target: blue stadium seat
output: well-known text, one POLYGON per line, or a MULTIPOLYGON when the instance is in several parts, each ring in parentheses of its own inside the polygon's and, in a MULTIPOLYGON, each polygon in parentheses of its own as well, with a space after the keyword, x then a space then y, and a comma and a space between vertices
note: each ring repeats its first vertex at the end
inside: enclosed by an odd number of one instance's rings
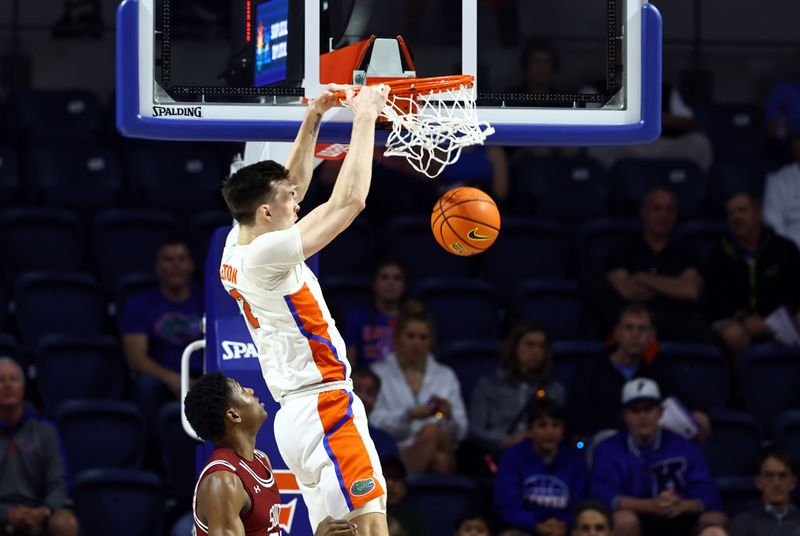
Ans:
POLYGON ((131 536, 160 535, 163 527, 165 511, 165 498, 160 479, 154 473, 127 469, 95 469, 84 473, 77 478, 72 493, 74 500, 74 510, 81 526, 81 532, 86 536, 131 536))
POLYGON ((96 95, 87 90, 52 90, 31 89, 17 91, 10 94, 8 101, 9 120, 12 131, 27 141, 43 141, 81 143, 96 140, 100 129, 100 104, 96 95))
POLYGON ((17 157, 14 151, 9 146, 0 144, 0 206, 10 206, 16 198, 16 194, 20 187, 20 180, 17 157))
POLYGON ((18 342, 16 340, 10 333, 0 333, 0 357, 9 357, 21 364, 23 363, 23 354, 18 342))
POLYGON ((374 237, 371 227, 363 219, 359 219, 354 222, 319 253, 319 277, 344 276, 348 275, 355 276, 370 276, 375 256, 374 237))
POLYGON ((773 438, 777 446, 791 454, 793 460, 800 460, 800 410, 794 409, 780 414, 775 418, 773 430, 773 438))
POLYGON ((172 497, 185 509, 191 508, 191 502, 196 479, 195 470, 195 449, 199 444, 185 433, 181 423, 181 410, 179 401, 173 401, 164 405, 158 413, 158 429, 159 443, 161 447, 161 459, 166 472, 168 488, 172 497))
POLYGON ((118 279, 113 289, 113 296, 115 309, 115 313, 119 315, 129 298, 134 295, 145 291, 157 288, 159 285, 159 279, 153 271, 140 273, 132 273, 124 275, 118 279))
POLYGON ((191 251, 195 264, 195 271, 197 275, 203 276, 205 271, 204 268, 211 239, 217 228, 225 226, 228 227, 232 225, 233 219, 228 211, 207 211, 196 214, 192 218, 189 227, 188 238, 191 251))
POLYGON ((563 340, 559 341, 553 341, 551 345, 551 353, 553 357, 553 374, 554 378, 561 382, 564 386, 568 388, 571 382, 574 371, 585 363, 602 359, 608 359, 609 353, 605 343, 600 341, 563 340))
POLYGON ((604 267, 609 253, 617 244, 629 239, 635 238, 641 234, 641 223, 637 220, 602 219, 588 222, 579 228, 576 244, 576 259, 578 263, 580 273, 585 277, 594 274, 604 273, 604 267))
POLYGON ((100 214, 95 221, 94 232, 94 255, 103 280, 108 286, 113 287, 122 275, 131 273, 152 271, 158 246, 166 239, 175 235, 177 228, 175 220, 168 214, 164 212, 141 210, 111 210, 100 214))
POLYGON ((607 193, 604 173, 598 162, 587 157, 567 158, 540 158, 526 157, 515 161, 511 170, 514 187, 518 196, 517 202, 524 211, 567 223, 606 217, 607 193))
POLYGON ((711 425, 714 434, 702 445, 712 475, 717 477, 728 476, 749 476, 755 474, 757 461, 761 451, 762 441, 761 433, 753 416, 746 412, 726 410, 715 410, 710 413, 711 425))
POLYGON ((503 219, 502 226, 498 239, 487 252, 482 255, 483 269, 486 277, 503 295, 507 295, 514 285, 525 279, 536 278, 562 278, 566 276, 568 255, 566 238, 560 226, 553 221, 510 217, 503 219))
POLYGON ((707 262, 713 249, 721 239, 728 231, 727 225, 721 221, 710 221, 696 220, 683 223, 677 226, 675 233, 676 242, 680 242, 692 248, 699 256, 703 265, 707 262))
POLYGON ((778 414, 800 406, 800 349, 775 344, 751 346, 742 352, 740 365, 743 395, 747 406, 755 417, 764 435, 772 433, 774 417, 778 414))
POLYGON ((56 420, 61 436, 69 467, 72 474, 79 476, 81 472, 90 469, 113 468, 137 469, 142 465, 144 450, 144 419, 134 404, 126 401, 105 399, 77 399, 63 402, 56 411, 56 420))
POLYGON ((453 341, 442 346, 439 356, 440 361, 453 369, 459 380, 462 397, 467 407, 469 407, 472 393, 477 382, 481 377, 494 371, 499 365, 499 356, 503 341, 495 340, 486 340, 466 339, 453 341))
POLYGON ((764 155, 766 127, 764 117, 763 106, 759 104, 743 103, 732 103, 730 104, 717 104, 700 107, 696 110, 696 119, 700 129, 708 135, 711 141, 715 158, 740 157, 758 157, 764 155))
POLYGON ((406 499, 409 505, 420 511, 427 520, 430 534, 435 535, 448 535, 454 532, 456 522, 461 515, 478 507, 479 499, 477 488, 472 480, 459 476, 424 475, 408 479, 408 486, 409 492, 406 499))
POLYGON ((123 396, 126 386, 127 368, 118 343, 113 338, 106 336, 83 337, 64 335, 46 335, 38 344, 35 351, 35 358, 37 385, 47 414, 53 416, 61 403, 70 399, 93 398, 104 398, 117 399, 123 396))
POLYGON ((339 276, 335 277, 326 277, 321 284, 325 294, 325 298, 332 315, 337 319, 341 319, 343 328, 343 323, 347 315, 352 309, 362 306, 369 306, 372 298, 372 292, 369 278, 365 276, 339 276))
POLYGON ((53 271, 69 271, 78 270, 84 257, 84 241, 77 218, 71 212, 55 209, 11 209, 0 214, 0 251, 5 252, 0 263, 6 280, 11 282, 24 272, 48 270, 53 271))
POLYGON ((385 243, 391 253, 405 268, 409 284, 413 284, 427 277, 457 277, 469 275, 472 265, 472 259, 460 257, 447 252, 438 245, 432 233, 429 218, 422 216, 407 216, 393 219, 387 226, 385 243))
POLYGON ((660 346, 656 365, 666 381, 677 389, 676 394, 680 400, 690 407, 700 408, 706 411, 725 407, 728 399, 730 380, 730 372, 726 359, 715 346, 688 342, 664 342, 660 346))
POLYGON ((705 175, 695 163, 689 160, 671 159, 645 159, 625 158, 616 163, 611 170, 611 190, 614 204, 619 214, 630 217, 637 216, 643 199, 648 190, 656 186, 664 186, 675 192, 679 205, 679 217, 684 220, 702 216, 705 206, 706 180, 705 175))
POLYGON ((25 346, 30 349, 46 334, 97 335, 101 332, 106 315, 106 309, 103 294, 97 282, 90 275, 79 273, 47 272, 25 273, 17 279, 14 289, 16 321, 25 346))
POLYGON ((585 339, 591 337, 594 331, 588 312, 576 282, 569 280, 530 280, 517 285, 513 292, 511 303, 511 315, 515 321, 524 320, 538 320, 546 327, 551 340, 570 339, 585 339))
POLYGON ((449 277, 451 278, 432 278, 424 280, 415 287, 415 295, 425 303, 426 308, 434 318, 436 326, 436 335, 439 342, 444 343, 458 339, 471 338, 492 338, 496 336, 499 326, 500 304, 493 286, 482 280, 467 278, 449 277))
POLYGON ((710 170, 709 175, 708 209, 712 217, 721 218, 725 217, 724 208, 724 202, 729 195, 742 191, 748 191, 759 199, 763 197, 766 176, 773 165, 768 159, 746 159, 739 157, 727 159, 717 159, 710 170))
POLYGON ((754 481, 752 477, 726 477, 716 478, 715 481, 719 489, 721 498, 723 503, 723 510, 731 520, 739 513, 747 511, 761 504, 761 494, 755 486, 754 481))

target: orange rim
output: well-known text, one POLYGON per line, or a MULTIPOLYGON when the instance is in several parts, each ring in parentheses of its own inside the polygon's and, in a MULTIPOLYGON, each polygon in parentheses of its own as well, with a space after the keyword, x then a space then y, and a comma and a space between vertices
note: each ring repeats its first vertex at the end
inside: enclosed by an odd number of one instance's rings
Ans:
MULTIPOLYGON (((383 84, 389 86, 390 90, 390 94, 399 97, 409 97, 424 94, 444 92, 462 87, 472 87, 474 80, 474 76, 461 74, 462 75, 451 75, 435 77, 421 78, 401 78, 370 84, 369 86, 383 84)), ((346 96, 344 92, 336 92, 337 99, 344 100, 346 96)), ((360 87, 354 87, 356 93, 360 87)))

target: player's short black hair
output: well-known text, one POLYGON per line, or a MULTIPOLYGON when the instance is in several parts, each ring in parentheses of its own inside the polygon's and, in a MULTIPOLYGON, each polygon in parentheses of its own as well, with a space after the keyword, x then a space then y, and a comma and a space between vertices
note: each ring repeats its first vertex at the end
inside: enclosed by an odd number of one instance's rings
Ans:
POLYGON ((605 504, 596 500, 586 500, 578 503, 573 510, 573 517, 571 527, 572 530, 577 529, 578 517, 585 511, 593 510, 601 514, 605 519, 608 524, 611 531, 614 529, 613 518, 613 514, 605 504))
POLYGON ((276 182, 289 179, 289 170, 277 162, 268 160, 246 166, 237 171, 224 181, 222 191, 223 198, 232 215, 240 224, 247 225, 254 223, 255 217, 255 211, 257 207, 274 199, 276 182))
POLYGON ((231 386, 227 377, 217 371, 201 376, 190 389, 185 398, 184 405, 184 412, 187 419, 199 437, 205 440, 215 441, 223 437, 225 433, 225 415, 227 410, 231 405, 231 386))

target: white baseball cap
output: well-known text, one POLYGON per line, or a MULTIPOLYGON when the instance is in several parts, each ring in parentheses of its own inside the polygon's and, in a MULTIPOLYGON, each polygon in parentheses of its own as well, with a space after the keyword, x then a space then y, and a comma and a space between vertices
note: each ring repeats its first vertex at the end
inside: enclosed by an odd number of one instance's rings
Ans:
POLYGON ((635 378, 625 383, 622 392, 622 405, 625 406, 639 400, 648 400, 661 401, 661 394, 658 384, 653 380, 646 378, 635 378))

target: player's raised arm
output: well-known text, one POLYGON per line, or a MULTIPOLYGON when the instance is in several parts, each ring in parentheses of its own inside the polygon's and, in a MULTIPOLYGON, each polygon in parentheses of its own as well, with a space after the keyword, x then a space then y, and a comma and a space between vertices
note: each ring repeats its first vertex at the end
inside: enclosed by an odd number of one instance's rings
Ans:
POLYGON ((319 132, 322 116, 336 104, 335 92, 340 91, 345 91, 349 86, 334 84, 328 84, 321 94, 310 102, 305 114, 302 124, 286 159, 285 166, 289 171, 289 179, 296 187, 296 199, 299 203, 304 197, 308 188, 314 169, 313 163, 316 144, 319 132))
POLYGON ((319 251, 347 227, 364 208, 371 180, 375 129, 375 122, 384 105, 390 89, 383 85, 362 87, 356 96, 352 90, 347 90, 347 102, 354 115, 350 146, 334 186, 330 199, 318 207, 298 222, 304 255, 308 257, 319 251))
POLYGON ((197 494, 197 517, 205 517, 209 536, 245 536, 245 529, 240 514, 249 501, 239 478, 235 474, 225 471, 219 471, 206 477, 201 484, 197 494))

